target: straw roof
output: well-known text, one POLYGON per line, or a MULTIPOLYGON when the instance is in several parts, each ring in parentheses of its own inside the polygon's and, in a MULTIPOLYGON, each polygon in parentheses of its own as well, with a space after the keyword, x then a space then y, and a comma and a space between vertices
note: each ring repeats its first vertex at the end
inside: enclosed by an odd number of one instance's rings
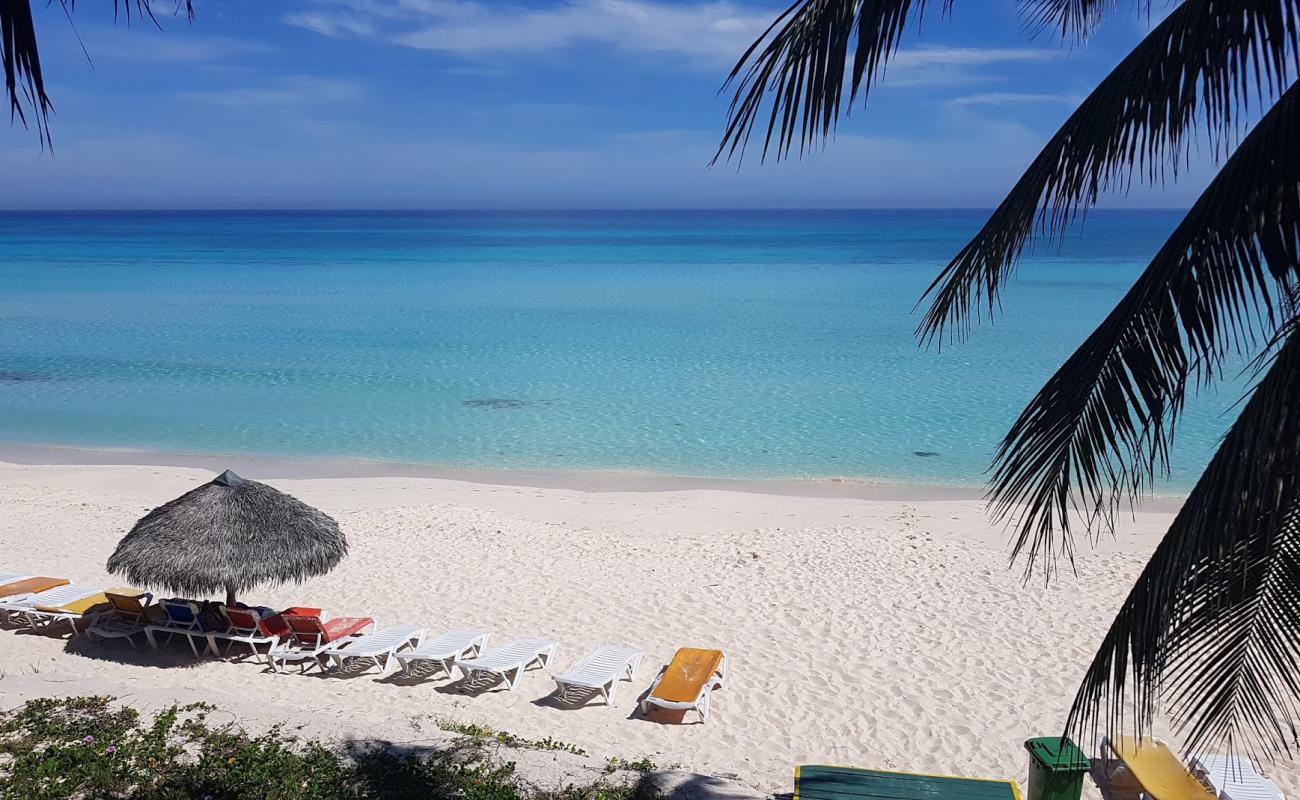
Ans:
POLYGON ((108 570, 138 585, 159 586, 180 594, 200 596, 222 591, 243 591, 261 584, 303 579, 328 572, 347 554, 347 542, 335 519, 270 486, 227 472, 146 514, 121 541, 108 562, 108 570))

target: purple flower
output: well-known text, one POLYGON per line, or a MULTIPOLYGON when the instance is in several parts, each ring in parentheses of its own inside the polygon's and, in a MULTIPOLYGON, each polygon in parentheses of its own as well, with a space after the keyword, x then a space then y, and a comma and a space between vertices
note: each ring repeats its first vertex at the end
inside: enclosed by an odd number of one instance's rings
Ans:
POLYGON ((90 735, 84 736, 83 743, 90 744, 94 742, 94 737, 90 735))
POLYGON ((110 755, 115 753, 118 749, 114 746, 109 746, 105 752, 110 755))
POLYGON ((203 800, 213 800, 213 799, 212 795, 204 795, 203 800))

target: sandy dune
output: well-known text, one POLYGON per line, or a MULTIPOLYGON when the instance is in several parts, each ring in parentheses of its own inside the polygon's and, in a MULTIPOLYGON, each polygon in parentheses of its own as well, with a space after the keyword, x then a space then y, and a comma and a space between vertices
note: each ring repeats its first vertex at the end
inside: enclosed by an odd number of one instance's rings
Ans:
MULTIPOLYGON (((546 699, 553 685, 543 672, 529 674, 518 691, 466 695, 441 680, 412 685, 365 676, 347 679, 264 674, 255 664, 206 661, 196 665, 178 648, 163 657, 15 632, 0 632, 0 700, 7 681, 37 673, 73 693, 108 684, 119 694, 180 691, 197 684, 244 696, 293 722, 309 707, 334 735, 364 737, 404 727, 414 741, 439 717, 484 723, 528 738, 552 738, 577 744, 597 758, 651 756, 656 762, 737 778, 762 792, 789 792, 792 764, 818 762, 1025 780, 1028 770, 1023 738, 1057 733, 1080 674, 1111 615, 1169 518, 1168 512, 1142 513, 1120 540, 1081 555, 1077 575, 1023 585, 1000 532, 990 528, 978 502, 966 499, 883 500, 769 495, 734 491, 588 492, 409 477, 277 480, 253 473, 337 517, 350 539, 353 553, 334 573, 302 584, 269 588, 246 599, 274 606, 307 601, 337 613, 374 615, 380 622, 490 628, 496 641, 535 634, 557 639, 559 668, 605 641, 643 648, 647 665, 634 687, 625 686, 614 707, 558 708, 546 699), (708 725, 650 722, 633 711, 654 670, 680 645, 721 646, 731 656, 731 679, 716 697, 708 725)), ((0 474, 0 568, 68 575, 86 583, 119 584, 103 570, 118 538, 146 511, 207 479, 212 473, 175 467, 2 465, 0 474)), ((1281 762, 1264 766, 1293 797, 1300 792, 1300 766, 1281 762)))

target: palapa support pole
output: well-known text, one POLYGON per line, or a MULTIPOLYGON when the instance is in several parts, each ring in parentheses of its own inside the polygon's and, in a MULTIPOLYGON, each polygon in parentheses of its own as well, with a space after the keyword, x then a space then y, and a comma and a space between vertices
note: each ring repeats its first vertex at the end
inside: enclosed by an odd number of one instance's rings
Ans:
POLYGON ((236 588, 232 585, 226 585, 226 606, 234 606, 236 603, 236 588))

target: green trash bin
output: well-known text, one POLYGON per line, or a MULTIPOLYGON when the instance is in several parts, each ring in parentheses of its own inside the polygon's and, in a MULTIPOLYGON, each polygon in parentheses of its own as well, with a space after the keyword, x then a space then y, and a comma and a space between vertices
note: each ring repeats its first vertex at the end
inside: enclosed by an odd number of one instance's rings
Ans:
POLYGON ((1071 739, 1058 737, 1041 737, 1027 740, 1024 744, 1031 756, 1028 797, 1024 800, 1081 800, 1083 778, 1091 769, 1091 762, 1071 739))

